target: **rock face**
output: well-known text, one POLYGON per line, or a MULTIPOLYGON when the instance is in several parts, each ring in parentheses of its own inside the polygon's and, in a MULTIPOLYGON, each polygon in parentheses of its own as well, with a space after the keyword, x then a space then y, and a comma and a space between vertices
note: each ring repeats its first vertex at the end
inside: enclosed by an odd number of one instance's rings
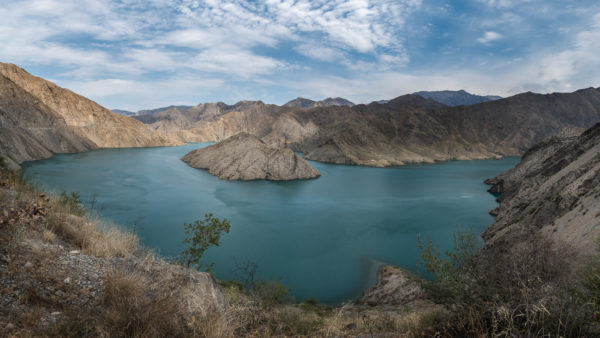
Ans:
POLYGON ((290 180, 315 178, 320 176, 319 172, 299 156, 289 149, 280 149, 269 146, 255 136, 247 133, 240 133, 217 144, 204 148, 191 151, 181 159, 194 168, 208 169, 211 174, 227 180, 255 180, 259 179, 276 180, 290 180))
POLYGON ((24 70, 12 64, 0 63, 0 154, 8 160, 9 164, 14 167, 24 161, 46 158, 55 153, 76 152, 100 148, 139 147, 176 145, 177 141, 165 135, 150 131, 145 125, 134 119, 111 112, 94 102, 43 79, 31 75, 24 70))
POLYGON ((584 253, 591 253, 595 248, 595 241, 600 234, 600 123, 585 131, 575 128, 569 128, 554 136, 548 138, 537 144, 525 153, 520 163, 514 168, 486 182, 493 185, 490 191, 499 194, 500 206, 493 212, 497 214, 496 222, 486 230, 483 236, 488 245, 501 245, 505 243, 517 242, 537 233, 547 235, 556 240, 570 244, 584 253))
POLYGON ((416 277, 404 270, 390 266, 382 266, 378 269, 378 273, 376 285, 367 290, 359 301, 359 304, 373 306, 388 306, 392 307, 407 306, 414 308, 423 307, 429 307, 433 306, 433 302, 427 298, 427 296, 419 284, 416 277))
POLYGON ((503 98, 499 96, 483 96, 471 94, 463 90, 453 91, 446 90, 444 91, 422 91, 414 93, 415 94, 427 98, 432 99, 445 105, 450 106, 470 105, 494 100, 503 98))
POLYGON ((373 103, 366 105, 303 108, 284 106, 268 105, 258 101, 243 101, 231 106, 220 103, 199 105, 186 111, 172 109, 138 118, 148 124, 148 128, 192 142, 217 142, 241 132, 253 134, 269 145, 286 148, 304 153, 306 159, 332 163, 374 166, 382 167, 412 163, 427 163, 456 159, 478 159, 522 155, 529 147, 569 126, 588 128, 600 120, 600 92, 595 87, 570 93, 545 95, 525 93, 502 99, 466 106, 449 107, 439 102, 416 95, 404 95, 383 104, 373 103))

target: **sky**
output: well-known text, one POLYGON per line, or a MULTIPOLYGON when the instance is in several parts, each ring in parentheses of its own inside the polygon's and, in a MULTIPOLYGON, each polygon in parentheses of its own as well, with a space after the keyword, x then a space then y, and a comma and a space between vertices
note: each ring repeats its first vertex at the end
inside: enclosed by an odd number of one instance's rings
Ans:
POLYGON ((221 101, 232 104, 240 100, 261 100, 267 103, 282 104, 299 96, 317 100, 340 96, 357 103, 366 103, 423 90, 466 90, 475 94, 507 96, 526 91, 543 93, 568 92, 587 87, 600 87, 600 0, 375 0, 273 0, 255 1, 206 0, 0 0, 0 62, 9 62, 94 100, 107 107, 134 111, 171 105, 221 101))

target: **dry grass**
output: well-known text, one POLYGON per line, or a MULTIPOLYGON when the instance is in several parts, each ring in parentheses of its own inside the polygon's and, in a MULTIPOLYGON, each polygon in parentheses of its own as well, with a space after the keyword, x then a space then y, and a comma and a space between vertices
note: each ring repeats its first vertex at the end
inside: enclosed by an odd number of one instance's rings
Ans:
POLYGON ((56 240, 56 234, 53 232, 49 230, 44 230, 42 234, 42 238, 45 242, 50 243, 54 243, 56 240))
POLYGON ((99 219, 92 219, 88 217, 81 217, 70 214, 68 210, 63 209, 57 198, 50 201, 52 213, 48 216, 48 224, 50 229, 68 242, 80 248, 86 254, 99 257, 126 257, 136 255, 140 253, 141 249, 138 238, 133 234, 122 230, 114 225, 99 219))
POLYGON ((106 276, 104 294, 94 313, 70 313, 65 319, 51 334, 63 337, 96 336, 125 337, 235 337, 230 320, 233 318, 219 311, 204 311, 190 315, 185 313, 185 309, 181 307, 181 299, 171 292, 169 285, 159 285, 157 281, 138 271, 121 271, 114 271, 106 276))
POLYGON ((104 319, 110 332, 110 336, 117 337, 159 337, 169 333, 173 336, 185 336, 185 325, 182 321, 181 317, 176 315, 178 311, 177 299, 164 292, 159 293, 153 292, 157 287, 144 275, 134 272, 125 272, 121 271, 108 275, 105 280, 104 305, 106 311, 104 319))

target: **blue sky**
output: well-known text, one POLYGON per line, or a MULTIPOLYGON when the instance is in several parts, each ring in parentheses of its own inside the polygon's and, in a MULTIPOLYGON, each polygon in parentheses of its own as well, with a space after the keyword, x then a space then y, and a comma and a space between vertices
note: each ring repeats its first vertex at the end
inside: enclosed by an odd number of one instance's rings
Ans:
POLYGON ((476 94, 496 94, 506 96, 528 90, 544 93, 557 91, 565 92, 600 84, 600 0, 487 0, 453 1, 429 0, 329 0, 202 1, 182 0, 0 0, 0 61, 15 63, 33 73, 95 100, 106 107, 133 110, 179 104, 221 101, 228 103, 249 99, 281 104, 300 96, 316 99, 337 95, 361 104, 421 90, 465 89, 476 94))

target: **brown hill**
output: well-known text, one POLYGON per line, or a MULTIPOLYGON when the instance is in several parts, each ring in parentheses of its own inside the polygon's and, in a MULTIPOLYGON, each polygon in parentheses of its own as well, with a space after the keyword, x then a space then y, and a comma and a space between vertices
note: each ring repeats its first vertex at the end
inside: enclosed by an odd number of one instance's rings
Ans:
POLYGON ((291 150, 271 147, 267 145, 256 136, 246 133, 240 133, 214 145, 191 151, 181 159, 194 168, 208 169, 211 174, 227 180, 255 180, 259 179, 276 180, 290 180, 316 178, 320 176, 318 171, 291 150))
POLYGON ((167 136, 150 131, 145 125, 134 119, 111 112, 94 102, 41 78, 33 76, 24 70, 12 64, 0 63, 0 154, 7 159, 11 166, 16 166, 21 162, 49 157, 55 153, 76 152, 99 148, 134 147, 162 146, 178 144, 175 140, 167 136))

